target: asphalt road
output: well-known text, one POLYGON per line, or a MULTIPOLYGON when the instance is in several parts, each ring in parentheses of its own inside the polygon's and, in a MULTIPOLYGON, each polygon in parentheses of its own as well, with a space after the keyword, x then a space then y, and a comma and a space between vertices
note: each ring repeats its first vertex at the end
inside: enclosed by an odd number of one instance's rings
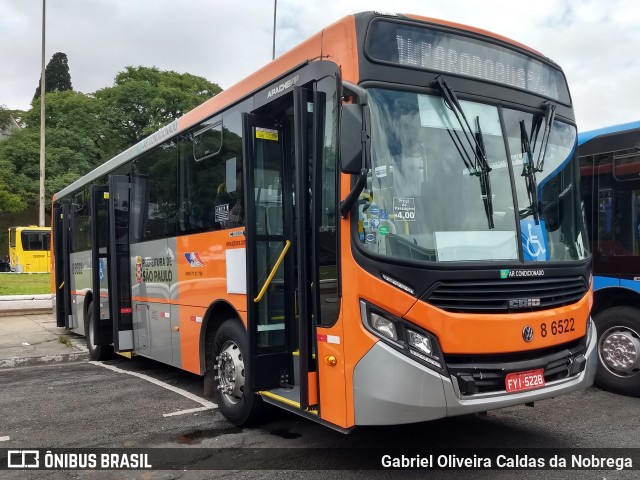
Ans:
MULTIPOLYGON (((249 429, 240 429, 227 422, 217 409, 201 398, 202 380, 197 376, 143 358, 125 359, 117 358, 102 365, 83 362, 0 370, 0 436, 2 448, 85 448, 180 447, 216 449, 233 447, 249 449, 274 448, 337 448, 358 453, 358 449, 417 448, 427 453, 430 449, 531 448, 617 448, 640 447, 640 399, 614 395, 595 388, 539 402, 533 408, 523 406, 494 411, 484 415, 472 415, 407 426, 357 428, 348 436, 284 411, 275 411, 263 425, 249 429), (162 384, 156 384, 143 377, 125 374, 122 369, 159 380, 162 384), (178 387, 178 393, 166 387, 178 387)), ((639 471, 529 471, 447 471, 429 472, 429 478, 593 478, 599 479, 638 478, 639 471)), ((225 471, 178 471, 125 472, 85 471, 29 472, 28 478, 130 478, 161 479, 222 478, 230 475, 225 471)), ((426 472, 408 471, 276 471, 244 470, 233 474, 234 478, 425 478, 426 472)), ((0 477, 25 479, 24 472, 0 472, 0 477)))

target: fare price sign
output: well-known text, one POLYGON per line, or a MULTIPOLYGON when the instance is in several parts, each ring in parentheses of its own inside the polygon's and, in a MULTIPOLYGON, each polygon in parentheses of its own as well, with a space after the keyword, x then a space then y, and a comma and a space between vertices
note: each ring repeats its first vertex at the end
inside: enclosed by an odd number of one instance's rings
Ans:
POLYGON ((393 208, 394 220, 399 221, 403 220, 406 221, 416 221, 416 209, 415 198, 407 197, 393 197, 393 208))

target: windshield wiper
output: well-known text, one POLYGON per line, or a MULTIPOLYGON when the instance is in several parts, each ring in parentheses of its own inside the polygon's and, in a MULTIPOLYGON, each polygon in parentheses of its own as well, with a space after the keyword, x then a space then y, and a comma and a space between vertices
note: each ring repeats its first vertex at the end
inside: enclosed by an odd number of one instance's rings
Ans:
POLYGON ((552 125, 555 119, 555 115, 556 105, 551 102, 545 102, 545 111, 544 115, 545 127, 541 140, 540 150, 538 153, 536 164, 536 172, 542 172, 544 167, 544 162, 549 141, 552 125))
MULTIPOLYGON (((491 170, 487 159, 483 137, 480 125, 480 118, 476 115, 477 134, 474 135, 473 131, 454 91, 446 82, 440 74, 434 81, 435 85, 441 93, 445 104, 453 113, 470 148, 474 153, 474 158, 472 162, 466 149, 453 140, 470 174, 479 177, 481 190, 481 197, 483 200, 487 217, 489 229, 494 228, 493 214, 492 195, 489 174, 491 170)), ((455 131, 454 134, 460 144, 463 143, 455 131)))
POLYGON ((489 173, 491 169, 486 158, 484 140, 480 124, 480 120, 479 116, 476 116, 476 120, 477 132, 476 136, 477 150, 476 157, 482 159, 481 170, 479 174, 481 193, 484 202, 486 215, 487 215, 489 229, 494 229, 492 196, 491 186, 489 173))
POLYGON ((529 139, 524 120, 520 120, 521 144, 522 153, 524 157, 523 166, 523 170, 521 176, 525 176, 525 182, 530 204, 528 208, 520 211, 521 217, 526 216, 532 213, 536 224, 539 224, 539 207, 537 195, 536 168, 533 164, 533 156, 531 150, 529 139))

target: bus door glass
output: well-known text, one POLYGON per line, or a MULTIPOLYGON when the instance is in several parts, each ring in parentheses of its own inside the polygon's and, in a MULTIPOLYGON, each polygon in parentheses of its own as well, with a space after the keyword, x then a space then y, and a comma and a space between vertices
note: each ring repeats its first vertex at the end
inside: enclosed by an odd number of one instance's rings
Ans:
POLYGON ((106 186, 93 185, 91 191, 91 212, 92 216, 91 227, 92 265, 92 289, 95 293, 92 306, 94 318, 100 320, 93 325, 99 328, 94 333, 94 344, 99 345, 107 345, 113 343, 113 321, 110 313, 109 276, 109 252, 108 248, 109 230, 109 192, 106 186))
POLYGON ((244 180, 246 187, 245 197, 247 206, 248 298, 248 329, 253 385, 256 390, 270 389, 293 384, 293 364, 292 353, 296 348, 292 333, 294 318, 294 284, 293 271, 294 249, 292 234, 291 215, 293 197, 292 193, 291 168, 285 168, 286 139, 284 129, 278 125, 274 119, 247 114, 244 118, 244 134, 245 150, 248 154, 244 180))
POLYGON ((115 352, 133 350, 133 330, 131 296, 129 246, 129 226, 130 184, 128 176, 120 175, 111 175, 109 179, 109 215, 110 233, 107 249, 109 253, 108 261, 109 269, 109 293, 110 315, 113 320, 113 343, 115 352))
POLYGON ((69 258, 70 254, 69 231, 70 210, 68 202, 63 202, 54 204, 53 224, 54 240, 54 257, 55 261, 54 266, 56 312, 56 320, 57 326, 61 327, 72 328, 71 317, 70 278, 70 265, 69 258))

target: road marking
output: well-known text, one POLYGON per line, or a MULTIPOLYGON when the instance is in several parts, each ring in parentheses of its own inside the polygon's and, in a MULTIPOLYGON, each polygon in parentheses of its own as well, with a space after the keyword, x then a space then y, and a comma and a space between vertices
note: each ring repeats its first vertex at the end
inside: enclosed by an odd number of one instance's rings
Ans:
POLYGON ((182 389, 168 384, 159 380, 144 374, 125 370, 99 362, 91 361, 87 363, 103 367, 114 372, 126 374, 142 379, 192 400, 202 405, 202 407, 174 412, 162 415, 165 417, 173 416, 214 409, 217 409, 217 404, 204 399, 182 389))
MULTIPOLYGON (((194 413, 202 411, 204 411, 212 409, 212 407, 200 407, 196 408, 178 411, 166 414, 163 414, 163 417, 168 417, 186 414, 194 413)), ((217 408, 217 404, 216 406, 215 403, 213 408, 217 408)))
POLYGON ((9 441, 10 439, 10 437, 8 436, 2 436, 4 437, 0 437, 0 442, 5 441, 9 441))

